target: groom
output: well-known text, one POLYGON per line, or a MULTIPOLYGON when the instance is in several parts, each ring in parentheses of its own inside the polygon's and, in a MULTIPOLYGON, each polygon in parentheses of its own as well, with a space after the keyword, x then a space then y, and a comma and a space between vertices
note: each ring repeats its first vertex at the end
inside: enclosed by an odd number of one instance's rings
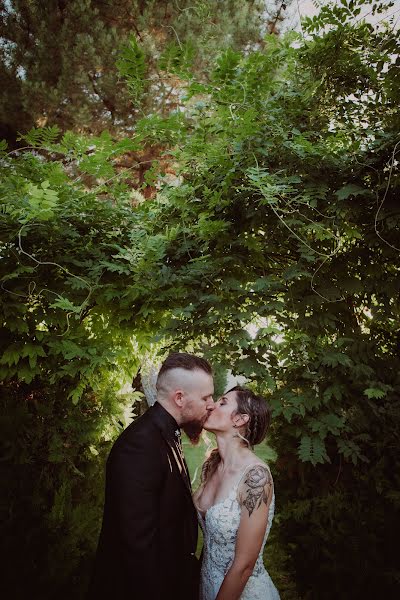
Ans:
POLYGON ((144 415, 127 427, 114 444, 107 462, 105 500, 103 521, 88 600, 198 600, 198 568, 195 553, 197 541, 197 518, 191 495, 190 479, 181 446, 180 427, 185 431, 193 443, 197 443, 205 420, 214 407, 212 369, 208 362, 202 358, 185 353, 173 353, 162 364, 157 381, 157 401, 144 415))

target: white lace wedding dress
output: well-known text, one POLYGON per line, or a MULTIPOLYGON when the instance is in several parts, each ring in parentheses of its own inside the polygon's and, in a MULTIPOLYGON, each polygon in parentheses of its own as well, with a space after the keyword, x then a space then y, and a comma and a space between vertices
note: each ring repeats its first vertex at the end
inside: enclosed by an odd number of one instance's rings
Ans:
MULTIPOLYGON (((237 491, 242 475, 231 490, 226 499, 213 505, 203 514, 197 509, 200 525, 203 532, 204 540, 200 587, 200 600, 215 600, 223 580, 234 558, 236 540, 240 519, 240 508, 237 498, 237 491)), ((263 564, 262 554, 272 523, 275 504, 274 491, 269 508, 267 525, 262 546, 253 571, 241 595, 239 600, 279 600, 279 594, 263 564)))

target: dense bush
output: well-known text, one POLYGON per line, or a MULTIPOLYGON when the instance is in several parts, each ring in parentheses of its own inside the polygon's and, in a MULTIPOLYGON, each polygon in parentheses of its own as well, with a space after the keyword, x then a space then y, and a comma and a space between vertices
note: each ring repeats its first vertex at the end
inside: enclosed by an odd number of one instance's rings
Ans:
MULTIPOLYGON (((124 398, 118 391, 138 370, 141 343, 124 324, 124 312, 118 312, 119 326, 112 319, 113 280, 119 275, 107 270, 111 254, 117 253, 123 232, 131 231, 136 221, 129 204, 116 189, 112 200, 91 191, 68 172, 71 162, 59 161, 38 151, 14 157, 3 152, 1 189, 3 200, 1 247, 1 380, 1 477, 4 487, 2 498, 2 544, 4 560, 3 588, 10 598, 22 598, 28 590, 33 597, 72 597, 78 597, 86 582, 89 564, 96 544, 102 505, 104 460, 112 440, 124 424, 123 410, 135 397, 124 398)), ((40 142, 49 144, 54 132, 45 131, 40 142)))

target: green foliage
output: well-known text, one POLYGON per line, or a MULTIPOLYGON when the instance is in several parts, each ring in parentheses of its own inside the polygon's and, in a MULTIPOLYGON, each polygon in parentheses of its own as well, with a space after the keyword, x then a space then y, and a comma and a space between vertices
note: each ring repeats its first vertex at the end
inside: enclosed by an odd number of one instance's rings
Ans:
POLYGON ((228 371, 224 368, 217 364, 218 365, 214 365, 214 398, 218 398, 226 391, 227 387, 227 377, 228 371))
POLYGON ((131 38, 128 45, 121 52, 120 57, 116 63, 117 68, 122 76, 128 78, 129 82, 128 87, 137 104, 138 103, 145 88, 146 63, 144 53, 135 38, 131 38))
MULTIPOLYGON (((126 298, 126 288, 120 285, 121 274, 132 279, 132 273, 119 258, 130 238, 140 231, 141 216, 130 207, 130 191, 114 168, 115 157, 132 146, 131 142, 113 144, 106 136, 89 140, 68 133, 58 142, 54 130, 43 129, 26 135, 27 142, 35 148, 35 153, 5 154, 0 158, 2 216, 0 245, 1 262, 0 387, 1 392, 0 417, 2 426, 1 459, 1 476, 6 485, 3 496, 2 529, 3 549, 7 548, 7 562, 3 593, 15 598, 24 595, 27 580, 34 597, 68 596, 74 590, 75 597, 83 596, 90 569, 90 558, 94 552, 102 510, 104 461, 112 441, 125 423, 126 406, 136 398, 120 396, 120 390, 137 372, 148 337, 145 317, 140 327, 132 327, 139 310, 141 285, 126 298), (108 171, 112 176, 107 185, 93 178, 93 171, 101 174, 108 171), (94 147, 96 156, 89 167, 85 157, 94 147), (120 303, 120 310, 112 311, 113 302, 120 303), (21 564, 21 553, 29 558, 21 564)), ((147 241, 137 234, 136 256, 144 256, 147 241)), ((150 262, 148 257, 143 263, 145 269, 150 262)))
POLYGON ((349 596, 361 593, 371 598, 383 592, 391 598, 399 574, 387 549, 392 537, 383 530, 383 512, 395 530, 395 514, 387 465, 396 445, 399 385, 398 330, 399 214, 395 199, 398 192, 398 167, 395 161, 399 131, 399 88, 392 77, 399 46, 392 31, 384 27, 373 28, 361 21, 355 24, 349 16, 362 5, 354 2, 351 8, 325 8, 320 19, 305 23, 307 38, 267 39, 265 49, 244 55, 231 51, 222 51, 208 83, 194 82, 187 87, 186 132, 181 128, 179 142, 173 150, 182 184, 175 187, 164 186, 155 213, 154 235, 169 230, 174 234, 164 247, 166 271, 175 287, 164 329, 176 348, 186 344, 248 379, 269 397, 274 412, 273 439, 279 455, 276 483, 281 492, 281 540, 292 545, 300 592, 311 598, 334 598, 345 588, 349 596), (323 577, 313 576, 313 561, 305 560, 304 546, 324 550, 323 577), (364 506, 374 534, 362 535, 359 525, 364 506), (342 563, 343 539, 352 539, 342 563), (368 570, 360 570, 361 554, 368 570), (363 574, 351 580, 351 570, 363 574), (253 339, 245 329, 258 331, 253 339), (356 536, 367 542, 359 547, 356 536))
POLYGON ((328 460, 329 460, 323 440, 318 436, 311 437, 307 436, 303 436, 301 439, 299 449, 299 458, 304 462, 310 462, 314 465, 319 463, 323 463, 328 460))
POLYGON ((73 588, 78 598, 84 592, 90 567, 89 561, 96 544, 103 497, 103 465, 112 439, 120 429, 115 417, 123 409, 115 394, 117 381, 97 386, 96 392, 86 393, 76 408, 66 398, 66 390, 60 385, 46 387, 36 377, 35 384, 28 385, 21 382, 2 383, 0 410, 2 429, 2 453, 1 476, 4 483, 2 490, 2 547, 7 549, 3 582, 3 592, 6 597, 21 597, 26 589, 28 576, 33 597, 51 597, 55 594, 62 598, 67 597, 67 588, 73 588), (26 561, 20 562, 21 553, 25 555, 26 561))
POLYGON ((191 68, 195 59, 196 49, 193 44, 189 42, 178 44, 175 42, 170 42, 165 48, 160 56, 158 64, 160 69, 169 73, 175 73, 181 76, 185 74, 190 75, 192 74, 191 68))
MULTIPOLYGON (((274 416, 270 440, 278 455, 275 478, 279 510, 276 533, 283 547, 290 548, 290 571, 295 571, 300 594, 311 600, 341 596, 391 599, 400 575, 391 548, 398 536, 398 458, 396 454, 400 410, 398 299, 399 273, 398 149, 400 92, 397 74, 398 39, 390 28, 368 26, 349 17, 363 5, 363 1, 324 8, 318 18, 304 22, 306 38, 291 34, 283 38, 267 37, 263 47, 243 53, 223 48, 206 77, 190 75, 191 55, 186 45, 168 46, 160 60, 163 70, 184 80, 184 111, 152 113, 137 121, 134 138, 115 142, 107 133, 92 139, 68 132, 60 140, 52 129, 27 134, 35 153, 2 154, 2 212, 1 263, 2 355, 0 367, 7 399, 2 410, 10 432, 21 431, 17 442, 7 441, 4 464, 33 464, 29 481, 46 480, 46 497, 33 485, 26 493, 41 515, 50 514, 45 529, 51 547, 57 523, 77 524, 67 543, 87 554, 93 528, 81 521, 80 508, 97 489, 90 481, 79 497, 80 473, 92 472, 118 425, 105 435, 104 420, 115 411, 116 378, 135 374, 143 350, 156 341, 161 351, 186 348, 206 355, 220 370, 245 375, 254 388, 268 396, 274 416), (142 189, 157 183, 160 192, 155 199, 132 206, 129 172, 118 166, 118 159, 153 142, 162 143, 177 180, 169 186, 164 161, 154 162, 142 189), (67 451, 64 420, 71 431, 79 431, 87 415, 89 426, 67 451), (35 446, 30 454, 24 437, 35 433, 35 446)), ((135 94, 151 95, 151 88, 140 82, 142 41, 133 48, 135 64, 124 71, 135 94)), ((66 583, 78 567, 78 555, 63 579, 66 583)), ((195 2, 193 11, 197 19, 204 9, 195 2)), ((28 512, 29 501, 14 514, 28 512)))
POLYGON ((238 0, 222 3, 215 0, 171 0, 159 1, 120 0, 117 11, 113 2, 78 0, 61 3, 57 0, 10 0, 3 6, 0 33, 3 40, 0 69, 3 91, 0 107, 0 137, 6 137, 14 145, 18 133, 37 125, 59 125, 63 131, 70 129, 95 135, 108 128, 113 134, 131 131, 133 125, 141 116, 152 113, 170 114, 180 103, 181 76, 187 77, 191 64, 198 72, 206 74, 220 46, 243 49, 249 43, 260 45, 265 31, 265 3, 260 0, 244 3, 238 0))

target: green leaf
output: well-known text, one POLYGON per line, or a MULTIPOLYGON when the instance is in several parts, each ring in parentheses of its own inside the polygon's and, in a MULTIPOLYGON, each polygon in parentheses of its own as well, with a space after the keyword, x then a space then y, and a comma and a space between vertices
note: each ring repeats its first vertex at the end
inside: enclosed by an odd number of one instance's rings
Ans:
POLYGON ((5 139, 1 139, 0 142, 0 156, 4 155, 5 154, 8 147, 8 144, 6 140, 5 139))
POLYGON ((386 396, 387 392, 377 388, 366 388, 362 393, 370 399, 378 399, 382 398, 386 396))
POLYGON ((334 384, 330 386, 324 391, 323 396, 324 402, 328 402, 331 398, 334 398, 339 401, 341 400, 344 394, 345 389, 346 389, 344 385, 342 384, 334 383, 334 384))
POLYGON ((348 367, 352 366, 352 361, 349 356, 343 353, 333 352, 328 352, 321 358, 321 364, 331 367, 335 367, 339 365, 339 364, 348 367))
POLYGON ((356 196, 362 194, 370 194, 371 191, 356 184, 348 184, 335 192, 339 200, 344 200, 352 196, 356 196))
POLYGON ((319 437, 315 436, 311 437, 307 435, 303 435, 301 438, 298 450, 299 459, 303 462, 310 462, 314 465, 319 463, 330 462, 330 460, 326 452, 325 444, 323 440, 319 437))
POLYGON ((30 146, 37 147, 51 148, 59 136, 60 134, 60 129, 56 124, 55 126, 38 128, 31 129, 29 132, 17 138, 17 140, 25 140, 30 146))
POLYGON ((55 300, 56 301, 49 305, 52 308, 60 308, 66 311, 79 314, 81 310, 81 306, 77 306, 75 305, 67 298, 61 296, 55 300))
POLYGON ((159 60, 159 68, 170 73, 175 73, 183 77, 188 76, 196 55, 196 50, 192 43, 188 41, 178 44, 174 41, 169 43, 161 54, 159 60))
POLYGON ((351 459, 351 462, 355 465, 357 465, 358 461, 369 462, 369 459, 363 455, 362 455, 360 447, 356 442, 347 439, 337 438, 336 441, 339 453, 343 455, 345 459, 351 459))
POLYGON ((145 88, 145 75, 147 69, 145 55, 143 50, 139 45, 135 37, 132 36, 128 45, 123 48, 120 54, 120 58, 117 60, 116 65, 120 73, 126 80, 128 86, 135 99, 139 100, 145 88))
POLYGON ((83 394, 87 386, 87 381, 83 380, 68 394, 68 398, 72 400, 73 405, 77 405, 83 394))
POLYGON ((312 460, 312 441, 310 436, 305 435, 301 437, 298 453, 299 457, 302 462, 307 462, 312 460))

